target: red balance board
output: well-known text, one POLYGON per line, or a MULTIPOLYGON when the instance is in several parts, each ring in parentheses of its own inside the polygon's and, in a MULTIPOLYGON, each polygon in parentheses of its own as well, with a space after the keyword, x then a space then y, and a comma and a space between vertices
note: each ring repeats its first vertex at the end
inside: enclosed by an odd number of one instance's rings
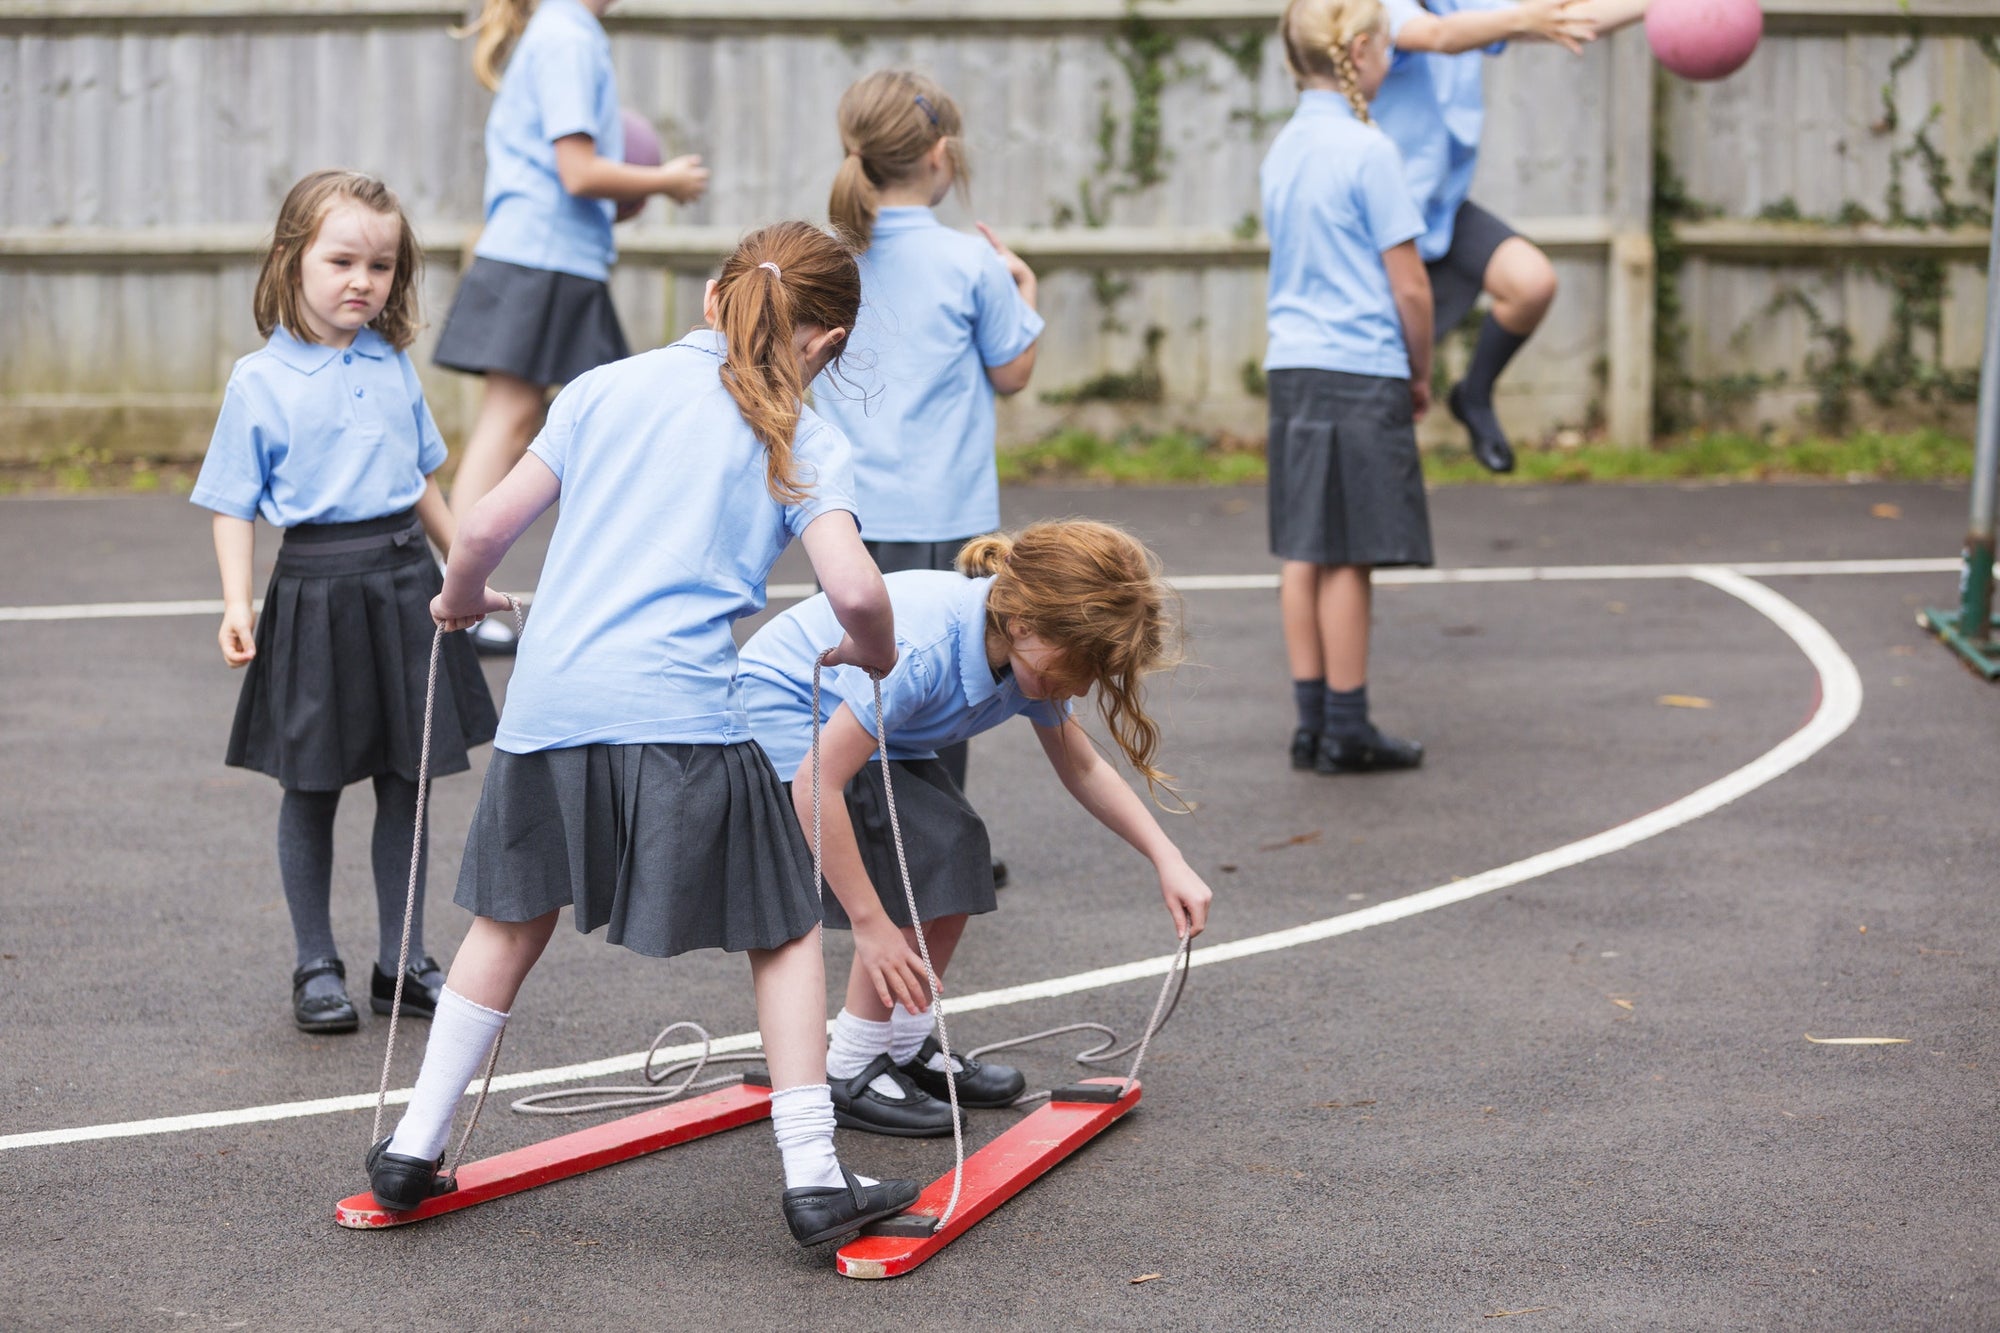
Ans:
POLYGON ((957 1210, 943 1230, 933 1230, 950 1198, 954 1176, 949 1171, 927 1188, 908 1211, 871 1227, 837 1251, 838 1273, 856 1279, 889 1279, 912 1271, 1137 1105, 1142 1089, 1136 1082, 1121 1094, 1127 1080, 1103 1077, 1056 1090, 1051 1100, 973 1154, 965 1162, 963 1187, 957 1210))
POLYGON ((380 1208, 371 1193, 361 1192, 337 1203, 335 1222, 352 1229, 380 1229, 413 1223, 765 1119, 770 1114, 770 1088, 744 1082, 464 1165, 457 1170, 458 1189, 431 1199, 412 1210, 399 1212, 380 1208))

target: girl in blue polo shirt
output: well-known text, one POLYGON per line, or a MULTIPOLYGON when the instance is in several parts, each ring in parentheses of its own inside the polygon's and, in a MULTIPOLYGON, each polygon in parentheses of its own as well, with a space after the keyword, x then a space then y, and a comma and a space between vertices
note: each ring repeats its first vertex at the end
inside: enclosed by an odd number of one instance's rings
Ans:
MULTIPOLYGON (((1124 531, 1101 523, 1063 520, 971 540, 959 554, 959 572, 905 571, 886 576, 897 628, 898 665, 882 682, 883 718, 913 892, 935 966, 944 973, 969 917, 995 908, 986 830, 937 756, 1019 715, 1029 718, 1057 776, 1077 802, 1151 861, 1177 931, 1191 936, 1204 928, 1210 894, 1143 803, 1070 716, 1067 701, 1097 688, 1106 728, 1134 768, 1154 786, 1167 781, 1154 765, 1159 735, 1140 698, 1141 679, 1168 661, 1177 635, 1173 599, 1152 553, 1124 531)), ((933 1036, 930 998, 905 899, 876 751, 874 685, 866 673, 847 667, 822 673, 822 790, 845 798, 823 802, 827 925, 854 932, 854 962, 826 1061, 839 1123, 879 1133, 920 1136, 953 1132, 944 1083, 945 1058, 933 1036)), ((760 629, 742 650, 740 675, 752 730, 790 786, 801 825, 812 827, 813 659, 839 634, 835 607, 822 595, 799 604, 760 629)), ((955 1069, 961 1105, 1005 1106, 1021 1095, 1025 1080, 1010 1067, 959 1060, 955 1069)))
POLYGON ((493 1048, 520 986, 569 905, 577 928, 654 958, 710 947, 749 952, 787 1186, 781 1204, 795 1237, 810 1245, 907 1206, 918 1190, 912 1181, 869 1182, 843 1170, 833 1152, 834 1117, 824 1070, 825 997, 817 899, 808 851, 769 761, 752 739, 738 683, 731 623, 763 607, 767 574, 791 538, 800 538, 837 612, 827 643, 832 661, 887 672, 896 656, 890 603, 855 529, 849 449, 842 436, 801 404, 806 383, 837 356, 861 300, 853 257, 839 241, 803 222, 754 231, 725 263, 704 297, 709 325, 674 344, 585 374, 560 393, 528 455, 466 519, 432 616, 446 629, 465 628, 508 603, 483 582, 528 524, 560 499, 561 507, 463 861, 457 901, 477 915, 447 977, 408 1113, 367 1158, 373 1193, 382 1206, 403 1210, 454 1186, 436 1173, 459 1099, 493 1048))
MULTIPOLYGON (((439 365, 485 376, 480 406, 456 473, 450 502, 461 518, 520 458, 543 411, 547 389, 629 353, 606 282, 616 255, 612 229, 617 206, 660 193, 687 204, 704 193, 708 174, 696 155, 649 167, 623 162, 624 136, 609 43, 600 19, 613 0, 486 0, 474 25, 474 71, 495 96, 486 124, 485 221, 433 357, 439 365)), ((474 634, 488 651, 511 651, 513 631, 498 618, 474 634)))
POLYGON ((1279 600, 1299 719, 1290 752, 1294 767, 1334 773, 1415 767, 1423 747, 1380 732, 1369 719, 1366 686, 1373 567, 1431 564, 1433 552, 1413 422, 1428 408, 1432 296, 1415 243, 1425 226, 1404 182, 1395 146, 1371 122, 1368 101, 1381 86, 1389 64, 1388 26, 1380 0, 1291 0, 1279 27, 1287 61, 1301 92, 1299 105, 1260 168, 1263 214, 1271 240, 1268 304, 1270 547, 1282 564, 1279 600))
MULTIPOLYGON (((869 550, 885 573, 908 569, 949 570, 965 540, 999 527, 995 396, 1019 392, 1030 381, 1043 320, 1036 311, 1037 279, 1031 269, 981 224, 983 240, 943 227, 931 209, 966 178, 959 107, 933 80, 907 71, 877 71, 850 87, 840 100, 838 121, 844 153, 828 207, 834 227, 860 252, 864 302, 842 378, 817 385, 815 403, 854 442, 857 497, 869 550)), ((949 774, 963 788, 967 763, 965 746, 954 745, 941 756, 949 774)))
POLYGON ((1483 290, 1493 306, 1482 322, 1465 375, 1450 391, 1446 406, 1467 430, 1473 455, 1495 473, 1512 471, 1515 456, 1491 402, 1496 379, 1544 318, 1556 294, 1556 274, 1545 254, 1492 213, 1469 200, 1483 124, 1482 56, 1499 54, 1513 40, 1551 41, 1571 50, 1644 16, 1645 0, 1385 0, 1396 55, 1373 108, 1377 121, 1403 154, 1408 182, 1423 211, 1426 231, 1417 244, 1433 286, 1435 339, 1441 340, 1461 324, 1483 290))
MULTIPOLYGON (((372 849, 380 934, 370 1000, 385 1013, 394 990, 414 824, 431 631, 427 605, 441 584, 424 536, 449 553, 455 526, 433 476, 447 454, 405 350, 418 329, 416 298, 420 250, 395 197, 381 182, 357 173, 323 170, 298 181, 285 198, 255 289, 253 313, 267 346, 237 362, 191 500, 210 510, 226 605, 218 639, 227 664, 247 668, 225 762, 273 775, 284 789, 277 825, 280 874, 295 938, 293 1021, 307 1032, 347 1032, 359 1025, 329 922, 333 829, 340 793, 350 783, 371 779, 377 800, 372 849), (259 515, 286 533, 259 617, 252 604, 254 521, 259 515)), ((494 737, 494 705, 469 646, 450 643, 440 673, 430 771, 444 775, 468 769, 467 749, 494 737)), ((414 915, 405 1013, 430 1017, 443 975, 423 949, 421 904, 414 915)))

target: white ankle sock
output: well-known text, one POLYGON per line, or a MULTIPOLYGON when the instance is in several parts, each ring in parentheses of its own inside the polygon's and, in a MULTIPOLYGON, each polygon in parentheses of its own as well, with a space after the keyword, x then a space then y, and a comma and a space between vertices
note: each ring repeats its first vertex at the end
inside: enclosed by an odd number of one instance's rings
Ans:
POLYGON ((836 1017, 829 1043, 827 1070, 830 1078, 849 1079, 859 1074, 879 1055, 892 1052, 893 1019, 877 1022, 860 1019, 844 1008, 836 1017))
POLYGON ((922 1011, 912 1012, 899 1003, 892 1010, 890 1025, 892 1029, 890 1051, 892 1060, 900 1066, 913 1060, 924 1042, 933 1032, 935 1020, 932 1008, 928 1005, 922 1011))
MULTIPOLYGON (((771 1116, 776 1140, 783 1160, 786 1188, 838 1187, 844 1184, 833 1141, 835 1122, 829 1087, 824 1083, 775 1090, 771 1096, 771 1116)), ((876 1184, 875 1180, 856 1174, 863 1185, 876 1184)))
POLYGON ((448 1140, 457 1107, 471 1081, 482 1069, 509 1016, 471 1001, 446 986, 442 989, 412 1099, 390 1142, 388 1152, 428 1161, 439 1159, 448 1140))

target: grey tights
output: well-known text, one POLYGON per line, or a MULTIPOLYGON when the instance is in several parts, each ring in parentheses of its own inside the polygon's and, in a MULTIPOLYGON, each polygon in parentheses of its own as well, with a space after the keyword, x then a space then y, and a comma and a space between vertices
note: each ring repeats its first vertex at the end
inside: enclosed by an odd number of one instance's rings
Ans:
MULTIPOLYGON (((294 932, 298 964, 338 956, 330 919, 334 823, 341 792, 284 791, 278 823, 278 856, 282 883, 294 932)), ((371 851, 378 915, 378 963, 385 974, 394 975, 401 934, 418 785, 391 773, 373 778, 376 802, 371 851)), ((410 955, 413 962, 423 956, 423 900, 428 854, 418 873, 417 903, 412 923, 410 955)), ((331 991, 338 982, 322 977, 309 985, 331 991)))

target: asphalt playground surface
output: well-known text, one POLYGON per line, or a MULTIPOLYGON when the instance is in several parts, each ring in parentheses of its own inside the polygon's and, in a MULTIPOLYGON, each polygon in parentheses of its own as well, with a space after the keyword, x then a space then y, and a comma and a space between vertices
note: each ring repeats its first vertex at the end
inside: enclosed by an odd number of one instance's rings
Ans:
MULTIPOLYGON (((1825 629, 1857 669, 1864 696, 1852 728, 1783 776, 1627 849, 1406 919, 1195 969, 1180 1014, 1152 1046, 1140 1108, 910 1277, 854 1283, 783 1231, 777 1152, 761 1124, 395 1232, 338 1230, 332 1203, 362 1188, 368 1111, 0 1149, 0 1328, 259 1328, 1413 1328, 1949 1328, 2000 1327, 1996 957, 2000 957, 2000 696, 1921 634, 1912 611, 1955 594, 1948 572, 1759 577, 1825 629), (1902 1045, 1813 1045, 1805 1035, 1908 1038, 1902 1045)), ((1288 770, 1289 690, 1271 592, 1189 591, 1190 661, 1159 688, 1167 760, 1200 808, 1168 825, 1216 893, 1207 946, 1369 908, 1556 848, 1672 803, 1779 746, 1821 705, 1821 677, 1796 643, 1749 603, 1707 583, 1678 578, 1384 586, 1370 689, 1379 721, 1430 746, 1420 773, 1334 780, 1288 770)), ((276 784, 220 764, 239 679, 220 664, 211 614, 0 622, 0 1138, 374 1092, 387 1022, 366 1013, 358 1035, 309 1038, 289 1024, 290 935, 275 877, 276 784)), ((1452 489, 1432 497, 1441 567, 1950 558, 1966 506, 1958 487, 1828 486, 1452 489)), ((997 913, 970 928, 947 992, 965 995, 1168 954, 1173 938, 1147 865, 1071 805, 1020 723, 975 743, 970 788, 1014 874, 997 913)), ((719 1036, 755 1027, 746 965, 719 955, 648 961, 563 928, 522 994, 503 1051, 508 1072, 640 1051, 670 1018, 696 1018, 719 1036)), ((0 500, 0 607, 216 598, 205 517, 177 497, 0 500)), ((1261 491, 1015 491, 1008 521, 1079 512, 1121 520, 1157 546, 1174 575, 1268 574, 1261 491)), ((1089 1017, 1135 1033, 1159 984, 1153 978, 965 1014, 953 1028, 961 1046, 1089 1017)), ((335 926, 362 997, 374 937, 366 788, 349 790, 337 839, 335 926)), ((429 941, 447 961, 468 920, 449 900, 484 758, 435 788, 429 941)), ((950 1168, 950 1146, 841 1133, 842 1158, 864 1172, 929 1179, 950 1168)), ((479 1154, 581 1126, 513 1115, 501 1100, 482 1121, 479 1154)), ((1037 1088, 1080 1075, 1060 1042, 1017 1054, 1037 1088)), ((532 587, 541 532, 495 582, 532 587)), ((398 1054, 398 1087, 415 1073, 421 1025, 398 1054)), ((1016 1117, 974 1112, 975 1142, 1016 1117)))

